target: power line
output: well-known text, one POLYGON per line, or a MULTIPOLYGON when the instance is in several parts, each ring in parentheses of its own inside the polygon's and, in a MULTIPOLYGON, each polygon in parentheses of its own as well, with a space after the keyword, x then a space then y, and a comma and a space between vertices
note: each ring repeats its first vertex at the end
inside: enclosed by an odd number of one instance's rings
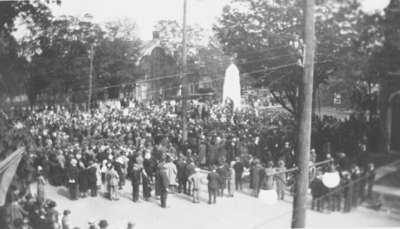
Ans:
POLYGON ((288 54, 284 55, 276 56, 265 58, 255 58, 255 59, 251 61, 247 61, 240 64, 247 65, 245 64, 255 63, 262 62, 267 60, 271 60, 278 59, 284 57, 297 57, 293 54, 288 54))
MULTIPOLYGON (((256 71, 245 72, 241 73, 242 77, 245 75, 249 75, 257 73, 263 73, 269 74, 277 70, 292 66, 298 66, 297 62, 293 63, 278 66, 270 68, 255 70, 256 71)), ((99 91, 124 86, 134 85, 138 82, 126 82, 128 83, 123 83, 115 85, 94 88, 91 90, 95 91, 99 91)), ((219 81, 224 80, 225 76, 221 76, 223 77, 218 77, 210 80, 198 82, 193 82, 188 84, 188 87, 192 85, 197 85, 200 83, 210 83, 219 81)), ((66 95, 71 95, 78 92, 85 92, 89 89, 87 88, 83 88, 81 89, 75 90, 71 92, 63 93, 61 94, 66 95)), ((284 78, 287 75, 284 75, 270 82, 267 86, 284 78)), ((167 88, 161 88, 165 91, 173 89, 180 88, 181 86, 179 85, 167 88)), ((154 93, 159 93, 159 90, 155 89, 156 90, 147 91, 146 94, 148 95, 154 93)), ((175 75, 170 75, 162 77, 158 77, 158 79, 165 78, 170 78, 175 75)), ((199 78, 204 77, 209 75, 201 75, 203 76, 199 76, 199 78)), ((149 82, 147 81, 139 81, 143 83, 149 82)), ((49 88, 45 90, 52 90, 49 88)))
MULTIPOLYGON (((145 80, 139 80, 128 82, 121 83, 119 84, 102 87, 98 88, 94 88, 93 90, 103 89, 114 88, 120 86, 130 85, 134 84, 139 81, 140 83, 144 83, 153 81, 171 78, 174 78, 180 76, 180 74, 169 74, 171 75, 166 75, 149 79, 145 80)), ((265 60, 272 59, 274 59, 285 56, 290 56, 288 55, 276 55, 278 56, 274 56, 266 58, 265 60)), ((64 84, 66 82, 74 82, 77 80, 75 79, 71 79, 69 80, 63 80, 64 84)), ((48 91, 55 90, 57 89, 51 88, 47 88, 42 90, 43 91, 48 91)), ((82 88, 84 89, 80 89, 74 90, 74 92, 83 91, 87 90, 87 88, 82 88)), ((195 73, 196 72, 192 72, 188 73, 183 74, 185 75, 190 75, 195 73)), ((270 68, 266 70, 264 69, 259 71, 264 71, 271 70, 271 68, 270 68)), ((240 64, 244 64, 249 63, 251 62, 243 62, 240 64)), ((252 74, 256 72, 246 72, 248 73, 247 74, 252 74)), ((242 73, 242 74, 246 74, 246 73, 242 73)))

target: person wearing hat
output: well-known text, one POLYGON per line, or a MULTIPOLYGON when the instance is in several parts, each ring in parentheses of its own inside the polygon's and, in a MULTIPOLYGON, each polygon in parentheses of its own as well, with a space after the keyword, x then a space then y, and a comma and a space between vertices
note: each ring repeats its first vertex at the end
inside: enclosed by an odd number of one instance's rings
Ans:
POLYGON ((322 181, 322 175, 323 175, 322 171, 318 170, 316 176, 311 182, 309 188, 311 189, 312 203, 311 209, 314 210, 321 212, 324 210, 324 204, 326 201, 324 197, 324 196, 328 191, 328 190, 324 185, 322 181))
POLYGON ((45 187, 46 181, 43 175, 43 170, 41 166, 38 166, 37 173, 38 173, 37 180, 37 199, 40 205, 44 205, 43 204, 45 200, 45 187))
POLYGON ((100 220, 98 226, 99 224, 99 229, 107 229, 108 228, 108 224, 107 220, 100 220))
POLYGON ((253 169, 252 167, 251 170, 251 182, 253 190, 253 195, 256 197, 258 197, 261 185, 262 178, 262 174, 264 169, 261 165, 259 160, 257 158, 254 163, 253 169))
POLYGON ((285 169, 286 171, 285 163, 283 160, 279 160, 278 163, 278 168, 276 168, 275 172, 277 173, 275 176, 277 193, 278 195, 278 199, 280 200, 284 200, 284 199, 286 184, 287 179, 286 178, 286 174, 285 169))
POLYGON ((88 221, 89 229, 97 229, 96 223, 94 219, 91 219, 88 221))
POLYGON ((207 165, 206 164, 206 163, 207 145, 204 140, 204 136, 202 136, 202 140, 200 142, 198 151, 199 153, 199 162, 201 166, 207 165))
POLYGON ((228 194, 229 197, 233 197, 234 196, 235 188, 235 179, 236 181, 235 175, 234 164, 235 166, 235 161, 231 161, 229 168, 227 168, 228 170, 228 178, 227 182, 228 194))
POLYGON ((129 170, 128 175, 131 181, 132 187, 132 198, 133 202, 137 202, 139 199, 139 188, 141 180, 142 169, 142 165, 136 162, 131 161, 129 166, 128 169, 129 170))
POLYGON ((119 176, 117 172, 115 171, 114 167, 110 162, 108 165, 107 163, 108 170, 106 175, 107 187, 109 198, 111 200, 118 200, 117 193, 119 181, 119 176))
POLYGON ((177 188, 177 182, 176 184, 177 176, 177 168, 175 164, 174 164, 170 155, 167 155, 166 158, 166 163, 164 164, 164 168, 165 166, 169 181, 169 187, 171 191, 176 192, 177 188))
POLYGON ((61 228, 64 229, 69 229, 73 228, 71 226, 70 217, 71 211, 69 210, 64 210, 63 215, 61 222, 61 228))
POLYGON ((193 203, 200 203, 199 196, 201 186, 202 176, 200 172, 200 169, 196 167, 194 171, 195 171, 188 179, 191 184, 193 191, 192 189, 193 197, 193 203))
POLYGON ((353 183, 351 177, 351 175, 349 171, 343 171, 342 174, 342 178, 343 196, 344 201, 343 212, 345 212, 346 213, 351 211, 353 199, 353 183))
POLYGON ((54 208, 56 207, 56 202, 52 201, 50 201, 48 205, 48 208, 46 214, 46 224, 47 224, 49 229, 56 229, 60 227, 59 222, 59 215, 58 211, 54 208))
POLYGON ((92 160, 90 160, 88 164, 87 173, 88 187, 90 191, 90 195, 93 197, 97 196, 97 164, 92 160))
POLYGON ((373 163, 369 163, 366 170, 365 174, 366 180, 367 178, 366 186, 367 190, 366 191, 367 197, 368 199, 372 199, 372 191, 375 180, 376 174, 375 167, 373 163))
MULTIPOLYGON (((225 190, 227 186, 227 182, 229 174, 229 167, 225 164, 227 163, 223 162, 221 162, 219 167, 218 167, 216 171, 218 174, 220 179, 219 182, 219 188, 217 194, 222 197, 224 196, 224 190, 225 190)), ((222 160, 224 161, 224 159, 222 160)))
POLYGON ((131 229, 135 228, 136 224, 131 222, 128 222, 127 227, 127 229, 131 229))
POLYGON ((195 171, 195 169, 196 167, 192 158, 188 158, 188 162, 185 168, 185 181, 187 184, 186 194, 188 195, 192 195, 191 194, 192 189, 191 184, 188 180, 188 179, 195 171))
POLYGON ((68 186, 70 194, 70 198, 73 200, 74 200, 78 199, 79 193, 79 187, 78 182, 79 174, 79 170, 77 167, 77 161, 76 159, 72 159, 70 163, 70 165, 67 170, 67 178, 68 186))
POLYGON ((244 170, 244 165, 242 161, 241 161, 239 157, 236 157, 236 159, 234 165, 233 165, 235 177, 235 186, 236 190, 242 190, 242 178, 244 170))
POLYGON ((167 170, 165 166, 161 166, 159 171, 158 172, 158 177, 160 192, 161 206, 162 208, 166 208, 167 204, 167 198, 169 185, 169 181, 167 173, 167 170))
POLYGON ((187 192, 186 187, 187 187, 186 184, 185 172, 186 164, 184 156, 181 154, 178 159, 175 163, 177 168, 178 189, 178 193, 182 193, 182 192, 186 193, 187 192))
POLYGON ((217 192, 219 188, 219 182, 220 178, 218 174, 216 172, 216 167, 214 166, 211 167, 211 171, 207 176, 208 184, 209 202, 207 203, 212 204, 216 204, 216 200, 217 192))

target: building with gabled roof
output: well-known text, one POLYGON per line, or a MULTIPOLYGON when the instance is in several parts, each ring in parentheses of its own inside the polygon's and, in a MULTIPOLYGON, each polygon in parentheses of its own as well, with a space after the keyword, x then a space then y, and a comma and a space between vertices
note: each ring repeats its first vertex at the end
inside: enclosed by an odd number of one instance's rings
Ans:
POLYGON ((145 45, 136 64, 138 67, 139 79, 136 83, 136 99, 140 101, 147 100, 156 100, 174 97, 178 94, 180 86, 179 69, 177 62, 173 56, 169 51, 162 47, 162 42, 160 39, 158 32, 153 32, 153 39, 145 45))

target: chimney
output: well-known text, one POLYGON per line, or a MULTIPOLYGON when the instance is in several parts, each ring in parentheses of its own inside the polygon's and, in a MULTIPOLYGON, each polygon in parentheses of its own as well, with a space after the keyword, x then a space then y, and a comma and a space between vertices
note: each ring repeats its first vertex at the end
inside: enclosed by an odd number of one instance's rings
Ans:
POLYGON ((153 40, 160 39, 160 35, 159 31, 153 31, 153 40))

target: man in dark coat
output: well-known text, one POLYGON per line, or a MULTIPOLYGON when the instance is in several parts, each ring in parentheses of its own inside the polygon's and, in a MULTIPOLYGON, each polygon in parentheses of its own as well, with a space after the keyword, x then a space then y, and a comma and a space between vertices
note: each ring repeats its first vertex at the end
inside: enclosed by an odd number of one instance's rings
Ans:
POLYGON ((143 197, 145 201, 148 201, 151 196, 151 186, 150 188, 151 179, 148 174, 146 170, 147 169, 142 169, 141 178, 142 176, 142 183, 143 197))
POLYGON ((131 180, 132 188, 132 198, 133 202, 137 202, 139 199, 139 190, 140 182, 142 171, 142 169, 140 165, 136 163, 134 163, 130 169, 129 176, 131 180))
POLYGON ((343 211, 347 213, 348 212, 350 212, 352 205, 353 199, 352 201, 353 195, 353 184, 351 178, 351 176, 349 172, 345 171, 344 173, 343 171, 343 190, 344 206, 343 211))
POLYGON ((96 174, 97 172, 97 168, 96 164, 92 161, 89 161, 89 165, 87 170, 88 180, 88 186, 92 197, 98 196, 97 195, 97 178, 96 174))
POLYGON ((184 158, 183 155, 181 155, 176 162, 177 171, 178 187, 178 193, 184 192, 185 193, 187 192, 186 187, 185 171, 186 167, 186 163, 184 158))
POLYGON ((215 204, 216 202, 217 191, 219 187, 219 180, 220 180, 219 176, 216 172, 216 169, 214 165, 212 168, 212 171, 207 175, 208 185, 209 200, 209 204, 215 204))
POLYGON ((376 174, 375 167, 373 163, 369 163, 365 174, 367 181, 367 195, 368 199, 372 199, 372 191, 373 185, 375 181, 375 178, 376 174))
POLYGON ((162 166, 158 174, 159 178, 158 178, 160 182, 160 190, 161 202, 161 206, 162 208, 166 208, 167 204, 166 205, 168 192, 169 183, 168 174, 167 176, 166 168, 163 166, 162 166))
POLYGON ((242 177, 244 170, 244 166, 239 157, 237 157, 234 165, 235 175, 235 185, 236 190, 242 190, 242 177))
POLYGON ((74 200, 78 199, 79 193, 79 186, 78 182, 79 176, 79 170, 77 167, 77 162, 75 159, 71 159, 71 164, 67 170, 67 178, 68 186, 70 194, 70 198, 73 200, 74 200))
POLYGON ((88 189, 88 172, 84 163, 81 159, 79 162, 78 160, 79 178, 79 190, 82 197, 86 197, 86 196, 88 189))
POLYGON ((361 181, 361 173, 360 168, 356 165, 354 165, 351 172, 351 177, 353 185, 352 184, 353 189, 352 200, 352 205, 353 207, 357 207, 360 203, 361 197, 360 195, 361 185, 360 179, 361 181))
POLYGON ((227 168, 228 167, 224 164, 223 164, 219 167, 218 167, 216 171, 219 176, 219 181, 218 196, 224 197, 224 191, 226 187, 227 180, 229 173, 229 167, 227 168))
POLYGON ((327 193, 327 189, 324 185, 322 181, 322 173, 323 172, 319 171, 314 179, 311 181, 310 186, 312 198, 312 210, 321 211, 323 211, 324 200, 322 199, 325 194, 327 193))

